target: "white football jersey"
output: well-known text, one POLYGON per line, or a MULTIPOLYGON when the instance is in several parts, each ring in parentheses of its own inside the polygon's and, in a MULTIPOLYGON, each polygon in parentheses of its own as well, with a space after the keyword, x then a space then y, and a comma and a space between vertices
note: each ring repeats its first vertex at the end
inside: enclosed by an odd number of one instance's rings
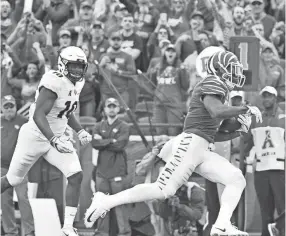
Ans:
MULTIPOLYGON (((77 109, 79 101, 79 96, 85 82, 84 80, 78 82, 74 85, 71 81, 59 72, 54 70, 51 70, 44 74, 39 84, 35 97, 35 102, 39 95, 40 88, 44 87, 52 91, 57 94, 57 98, 51 110, 47 116, 46 116, 50 127, 55 135, 62 135, 65 131, 67 127, 67 123, 68 121, 69 115, 77 109)), ((30 117, 29 122, 33 128, 41 133, 34 121, 33 116, 36 106, 36 102, 35 103, 31 105, 29 116, 30 117)))

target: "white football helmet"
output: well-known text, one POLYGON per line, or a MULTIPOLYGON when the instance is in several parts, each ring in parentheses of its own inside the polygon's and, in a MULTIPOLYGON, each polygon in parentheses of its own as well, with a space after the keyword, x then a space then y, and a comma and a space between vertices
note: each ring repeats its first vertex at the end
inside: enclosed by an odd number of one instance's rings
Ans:
POLYGON ((210 46, 206 48, 197 56, 196 63, 196 67, 197 73, 200 77, 205 78, 207 75, 207 63, 209 58, 217 52, 221 51, 225 51, 224 49, 220 47, 210 46))
POLYGON ((85 54, 81 48, 73 46, 71 46, 64 48, 60 53, 58 59, 58 70, 70 80, 74 83, 80 81, 84 76, 88 67, 87 58, 85 54))

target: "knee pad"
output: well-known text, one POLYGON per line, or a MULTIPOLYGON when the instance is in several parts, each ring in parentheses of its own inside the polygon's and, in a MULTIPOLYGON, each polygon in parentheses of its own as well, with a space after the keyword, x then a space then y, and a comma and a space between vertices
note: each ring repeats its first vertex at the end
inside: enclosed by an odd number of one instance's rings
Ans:
POLYGON ((10 175, 9 172, 8 172, 6 176, 7 179, 10 185, 14 187, 22 183, 24 179, 25 178, 10 175))
POLYGON ((166 199, 172 196, 174 196, 177 190, 177 187, 175 185, 171 185, 169 182, 167 185, 163 185, 159 183, 161 182, 156 182, 157 185, 162 192, 165 198, 166 199))
POLYGON ((246 182, 245 178, 242 173, 241 170, 237 169, 236 171, 232 173, 230 180, 230 184, 237 185, 235 186, 239 187, 243 189, 246 187, 246 182))
POLYGON ((69 183, 72 184, 81 184, 83 177, 83 172, 81 171, 78 172, 69 174, 69 176, 67 178, 69 183))

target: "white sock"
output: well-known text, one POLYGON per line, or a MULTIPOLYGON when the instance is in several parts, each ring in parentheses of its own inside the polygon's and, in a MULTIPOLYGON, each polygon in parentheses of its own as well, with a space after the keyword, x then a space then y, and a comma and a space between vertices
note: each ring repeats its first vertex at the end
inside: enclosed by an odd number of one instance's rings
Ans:
POLYGON ((69 227, 73 227, 74 220, 77 212, 77 207, 73 207, 67 206, 65 208, 65 215, 64 224, 64 228, 69 227))
POLYGON ((221 205, 218 217, 215 223, 216 226, 224 227, 226 225, 230 225, 231 223, 231 217, 239 201, 244 188, 242 187, 231 184, 232 185, 226 185, 223 192, 221 196, 221 205))
POLYGON ((117 206, 125 204, 148 201, 155 199, 163 199, 165 198, 163 193, 159 188, 157 184, 153 183, 149 184, 150 183, 146 184, 140 184, 130 189, 128 189, 113 195, 109 195, 106 199, 106 205, 105 205, 108 210, 117 206))

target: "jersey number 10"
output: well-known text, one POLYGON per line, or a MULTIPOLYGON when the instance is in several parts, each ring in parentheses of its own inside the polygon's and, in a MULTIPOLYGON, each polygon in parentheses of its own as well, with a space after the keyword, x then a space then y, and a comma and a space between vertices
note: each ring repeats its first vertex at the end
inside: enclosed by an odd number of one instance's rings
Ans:
POLYGON ((77 110, 76 109, 78 104, 77 105, 77 101, 75 101, 71 106, 71 101, 67 101, 65 104, 66 107, 59 113, 57 117, 60 118, 61 118, 65 115, 68 119, 70 115, 73 111, 77 110))

